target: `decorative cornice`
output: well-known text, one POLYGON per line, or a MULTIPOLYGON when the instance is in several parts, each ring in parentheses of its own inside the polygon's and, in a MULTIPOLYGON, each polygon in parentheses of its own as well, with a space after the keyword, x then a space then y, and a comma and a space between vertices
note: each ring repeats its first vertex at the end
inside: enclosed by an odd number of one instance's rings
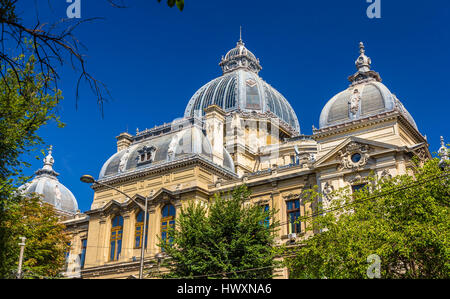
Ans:
POLYGON ((338 134, 356 129, 367 127, 375 124, 380 123, 398 118, 400 122, 408 128, 413 134, 417 138, 422 141, 426 141, 425 137, 411 124, 409 122, 401 112, 394 108, 393 110, 378 114, 355 120, 331 126, 313 130, 313 137, 316 141, 320 139, 338 134))
MULTIPOLYGON (((208 197, 213 195, 209 191, 197 186, 193 186, 185 189, 181 189, 173 191, 163 188, 160 189, 149 198, 149 209, 157 203, 161 202, 160 198, 165 194, 166 194, 172 199, 176 200, 180 199, 182 194, 193 192, 201 193, 208 197)), ((134 201, 128 200, 124 202, 119 202, 115 200, 111 200, 102 206, 85 212, 85 214, 90 215, 101 213, 105 213, 109 209, 115 206, 122 210, 132 208, 130 207, 137 204, 134 201)), ((141 205, 145 203, 145 198, 141 195, 137 194, 132 198, 136 201, 141 201, 141 205)))
MULTIPOLYGON (((237 177, 237 175, 229 170, 222 167, 210 161, 206 158, 201 155, 197 154, 192 154, 184 158, 173 161, 161 163, 162 164, 151 165, 147 167, 134 170, 134 171, 127 172, 114 175, 99 180, 99 182, 109 184, 114 184, 126 182, 131 180, 149 175, 149 174, 166 172, 170 170, 186 166, 191 165, 199 164, 223 176, 227 177, 231 179, 237 177)), ((93 185, 91 188, 95 190, 106 188, 99 185, 93 185)))

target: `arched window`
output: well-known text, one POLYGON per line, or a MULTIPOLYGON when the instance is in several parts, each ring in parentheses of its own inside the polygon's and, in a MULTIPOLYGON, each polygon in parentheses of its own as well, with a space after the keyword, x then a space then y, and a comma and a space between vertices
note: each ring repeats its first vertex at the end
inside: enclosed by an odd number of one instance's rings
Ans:
POLYGON ((121 251, 122 240, 123 228, 123 217, 119 215, 118 215, 113 218, 112 223, 110 242, 110 261, 114 261, 119 259, 121 251))
MULTIPOLYGON (((136 217, 135 232, 135 248, 141 248, 142 244, 142 240, 144 225, 144 211, 140 211, 137 215, 136 217)), ((145 243, 144 247, 146 248, 147 246, 148 232, 148 213, 147 215, 147 221, 145 243)))
MULTIPOLYGON (((173 205, 168 204, 164 206, 162 210, 161 227, 161 237, 164 242, 167 242, 169 228, 174 226, 175 224, 175 209, 173 205)), ((171 239, 169 239, 169 243, 173 243, 171 239)))

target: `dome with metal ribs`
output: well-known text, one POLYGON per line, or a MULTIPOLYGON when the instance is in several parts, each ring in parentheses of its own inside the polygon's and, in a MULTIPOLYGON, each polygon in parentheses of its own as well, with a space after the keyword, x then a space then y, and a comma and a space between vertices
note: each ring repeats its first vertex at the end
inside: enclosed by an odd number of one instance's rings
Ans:
MULTIPOLYGON (((104 163, 99 175, 99 179, 101 179, 148 168, 160 167, 164 164, 184 159, 194 155, 198 155, 208 160, 212 161, 212 148, 208 139, 203 133, 201 129, 196 126, 187 126, 167 133, 133 142, 129 147, 114 154, 104 163)), ((221 166, 234 173, 234 163, 229 153, 224 148, 224 160, 221 166)))
POLYGON ((209 82, 199 89, 191 98, 185 110, 185 117, 189 117, 196 116, 201 117, 205 113, 204 109, 211 105, 216 105, 222 108, 226 112, 236 111, 265 113, 270 112, 290 128, 293 133, 300 134, 300 127, 296 114, 291 106, 284 96, 262 79, 258 74, 261 69, 258 59, 248 50, 244 46, 241 39, 236 48, 230 50, 222 60, 220 64, 223 71, 223 75, 209 82))
POLYGON ((35 193, 41 195, 43 201, 52 205, 57 210, 70 215, 76 214, 78 210, 78 205, 75 197, 69 189, 59 182, 58 178, 59 174, 53 170, 54 160, 52 156, 52 147, 50 147, 48 154, 44 159, 44 166, 35 172, 36 176, 32 181, 18 188, 24 194, 31 194, 35 193))
POLYGON ((394 110, 398 111, 417 129, 416 123, 410 114, 394 94, 382 83, 379 74, 370 69, 371 62, 370 58, 366 56, 363 43, 361 41, 360 46, 360 55, 355 63, 358 71, 353 75, 348 78, 351 84, 347 89, 339 93, 329 100, 322 110, 319 123, 320 129, 363 118, 394 110))

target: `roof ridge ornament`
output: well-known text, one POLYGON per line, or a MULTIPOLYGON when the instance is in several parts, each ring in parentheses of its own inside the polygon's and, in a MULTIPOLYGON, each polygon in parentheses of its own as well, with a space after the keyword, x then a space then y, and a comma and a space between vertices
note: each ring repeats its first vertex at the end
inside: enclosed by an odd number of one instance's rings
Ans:
POLYGON ((363 42, 359 42, 359 50, 360 54, 355 63, 357 69, 356 73, 348 78, 349 81, 352 82, 351 86, 354 85, 366 82, 375 80, 381 83, 381 78, 379 74, 371 69, 371 65, 372 61, 365 53, 365 47, 363 42))

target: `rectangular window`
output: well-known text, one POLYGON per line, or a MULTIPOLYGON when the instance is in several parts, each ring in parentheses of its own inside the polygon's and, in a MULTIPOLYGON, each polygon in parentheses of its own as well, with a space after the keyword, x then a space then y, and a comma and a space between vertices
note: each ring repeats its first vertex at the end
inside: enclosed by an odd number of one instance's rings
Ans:
POLYGON ((80 263, 80 267, 83 268, 84 268, 85 260, 87 245, 87 239, 82 239, 81 242, 82 246, 81 246, 80 263))
MULTIPOLYGON (((264 220, 263 225, 267 228, 269 228, 270 224, 270 216, 267 216, 264 220)), ((263 208, 264 213, 268 213, 270 208, 268 204, 266 205, 264 205, 263 208)))
POLYGON ((300 201, 301 200, 297 199, 295 200, 291 200, 286 202, 286 208, 288 224, 288 234, 293 233, 299 233, 301 232, 301 228, 300 221, 296 222, 300 216, 300 201))

